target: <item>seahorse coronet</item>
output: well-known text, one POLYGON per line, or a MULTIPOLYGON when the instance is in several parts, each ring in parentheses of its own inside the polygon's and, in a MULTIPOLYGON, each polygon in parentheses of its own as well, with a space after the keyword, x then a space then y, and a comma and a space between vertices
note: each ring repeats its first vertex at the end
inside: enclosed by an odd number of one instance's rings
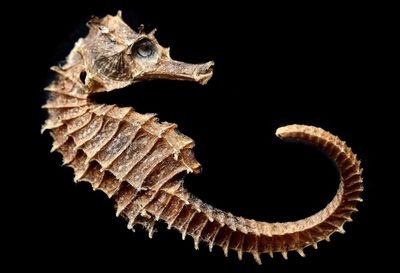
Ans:
POLYGON ((122 15, 119 11, 116 16, 94 17, 88 24, 90 30, 87 36, 78 40, 63 66, 51 68, 58 76, 45 90, 51 94, 43 107, 50 114, 42 128, 42 133, 48 129, 54 141, 51 150, 63 154, 63 164, 74 169, 74 182, 88 181, 94 190, 100 190, 116 202, 116 215, 126 219, 128 228, 133 230, 135 226, 140 225, 149 232, 149 238, 153 236, 155 224, 159 221, 165 222, 168 229, 174 228, 180 231, 184 240, 189 235, 194 239, 194 248, 198 250, 200 241, 206 243, 211 251, 215 245, 220 246, 227 257, 230 250, 235 250, 240 261, 244 253, 250 253, 257 263, 261 264, 260 255, 265 253, 272 257, 277 251, 287 260, 289 252, 295 251, 304 258, 304 248, 311 246, 318 248, 317 243, 324 240, 328 241, 334 232, 344 233, 344 223, 352 221, 351 214, 356 211, 356 204, 362 201, 360 196, 363 189, 360 162, 344 141, 319 127, 296 124, 278 128, 276 134, 280 139, 304 141, 324 151, 337 165, 341 179, 336 195, 326 207, 314 215, 294 222, 276 223, 262 222, 235 216, 204 203, 186 190, 183 185, 184 176, 189 173, 199 173, 201 167, 193 155, 194 140, 177 131, 176 124, 160 123, 154 114, 140 114, 130 107, 121 107, 96 103, 91 94, 99 92, 107 92, 124 87, 139 81, 155 79, 188 80, 206 84, 212 75, 213 62, 201 64, 189 64, 172 60, 169 55, 169 48, 164 48, 158 44, 153 31, 146 35, 141 26, 137 33, 122 20, 122 15))

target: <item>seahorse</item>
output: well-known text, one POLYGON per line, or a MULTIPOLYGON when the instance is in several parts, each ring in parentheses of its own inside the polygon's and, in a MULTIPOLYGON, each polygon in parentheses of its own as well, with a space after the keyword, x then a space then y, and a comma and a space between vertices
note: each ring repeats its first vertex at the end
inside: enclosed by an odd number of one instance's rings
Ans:
POLYGON ((229 250, 235 250, 240 260, 244 253, 251 253, 256 262, 261 264, 260 255, 279 253, 287 260, 289 251, 295 251, 305 257, 304 248, 311 246, 317 247, 317 243, 323 240, 329 241, 330 235, 336 232, 344 233, 343 225, 351 219, 363 189, 362 171, 359 160, 349 147, 337 137, 320 128, 297 124, 277 128, 276 135, 282 139, 306 142, 324 151, 335 162, 340 173, 340 183, 336 195, 326 207, 310 217, 293 222, 275 223, 262 222, 235 216, 204 203, 184 188, 183 179, 187 173, 199 173, 201 168, 193 153, 194 141, 177 130, 175 123, 159 122, 155 114, 140 114, 130 107, 123 107, 96 103, 93 94, 112 91, 142 81, 154 79, 186 80, 206 84, 212 76, 214 63, 192 64, 172 60, 168 48, 162 47, 155 37, 155 30, 145 34, 142 24, 137 33, 123 21, 121 12, 114 16, 108 15, 103 18, 94 17, 88 22, 89 32, 87 36, 78 40, 62 66, 55 66, 51 68, 58 75, 45 90, 49 91, 49 99, 43 107, 48 110, 48 117, 41 131, 49 130, 53 140, 52 150, 62 154, 63 164, 74 169, 74 182, 86 181, 90 183, 94 190, 100 190, 116 202, 116 215, 126 218, 128 230, 140 224, 152 237, 156 222, 163 221, 170 228, 179 230, 183 239, 189 234, 194 240, 194 246, 197 250, 200 242, 206 243, 211 251, 214 245, 220 246, 227 257, 229 250))

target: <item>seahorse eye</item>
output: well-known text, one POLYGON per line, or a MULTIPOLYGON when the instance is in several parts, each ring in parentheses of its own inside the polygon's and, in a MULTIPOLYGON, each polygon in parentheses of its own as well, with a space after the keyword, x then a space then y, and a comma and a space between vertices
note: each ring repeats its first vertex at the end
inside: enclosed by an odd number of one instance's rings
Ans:
POLYGON ((151 57, 154 53, 154 47, 150 40, 145 39, 140 41, 133 47, 133 53, 141 57, 146 58, 151 57))

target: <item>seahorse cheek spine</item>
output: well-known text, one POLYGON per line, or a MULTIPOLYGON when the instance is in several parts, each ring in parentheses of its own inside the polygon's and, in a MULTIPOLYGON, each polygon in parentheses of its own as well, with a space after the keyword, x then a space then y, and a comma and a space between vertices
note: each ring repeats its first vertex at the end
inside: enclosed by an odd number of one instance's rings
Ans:
POLYGON ((360 163, 343 141, 320 128, 303 125, 292 125, 279 128, 276 135, 281 138, 307 142, 325 151, 335 162, 340 171, 341 179, 338 191, 332 201, 318 213, 302 220, 284 223, 266 223, 234 216, 204 203, 185 190, 182 180, 187 173, 199 173, 200 166, 193 154, 194 140, 176 131, 176 124, 159 123, 154 114, 140 114, 130 107, 122 108, 112 105, 97 104, 92 98, 92 93, 111 91, 139 81, 160 78, 180 80, 192 80, 204 84, 211 78, 213 62, 193 65, 170 60, 169 50, 160 46, 152 33, 146 35, 142 29, 137 33, 125 25, 119 12, 117 16, 107 16, 102 19, 94 18, 89 23, 90 31, 87 37, 78 41, 68 57, 65 66, 51 68, 59 75, 46 89, 50 94, 49 100, 43 107, 48 110, 49 116, 41 131, 49 130, 53 140, 52 150, 62 154, 64 164, 74 169, 76 182, 86 181, 90 183, 94 190, 100 190, 116 202, 116 215, 127 219, 127 228, 132 229, 137 225, 143 226, 152 238, 155 223, 160 220, 166 223, 168 228, 174 228, 180 231, 183 239, 189 234, 193 239, 196 250, 200 241, 206 242, 211 252, 214 245, 219 245, 227 256, 230 250, 235 250, 240 260, 244 253, 251 253, 257 263, 261 264, 260 254, 267 253, 272 257, 274 252, 280 252, 286 260, 289 251, 297 251, 301 256, 305 256, 303 249, 311 245, 317 248, 318 241, 327 240, 334 231, 344 233, 343 225, 350 220, 357 203, 361 201, 360 194, 363 190, 360 163))

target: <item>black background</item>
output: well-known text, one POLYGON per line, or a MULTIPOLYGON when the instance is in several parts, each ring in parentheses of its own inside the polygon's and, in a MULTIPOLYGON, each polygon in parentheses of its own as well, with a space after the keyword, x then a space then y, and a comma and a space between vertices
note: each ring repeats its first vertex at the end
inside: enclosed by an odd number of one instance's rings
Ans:
POLYGON ((382 62, 386 57, 386 37, 379 10, 372 6, 309 6, 301 5, 263 6, 252 3, 228 4, 218 8, 216 3, 197 2, 185 4, 125 1, 89 2, 56 2, 42 6, 35 5, 5 9, 14 19, 6 21, 5 36, 12 53, 6 55, 11 60, 5 81, 14 83, 8 89, 14 97, 12 104, 5 103, 9 130, 16 145, 11 145, 6 170, 14 174, 12 181, 2 181, 17 187, 2 194, 11 198, 6 207, 11 219, 9 255, 20 257, 21 265, 36 269, 58 271, 62 269, 107 269, 113 272, 134 272, 146 268, 151 271, 162 270, 181 272, 201 271, 254 272, 353 270, 377 265, 383 268, 388 267, 386 245, 397 239, 390 235, 394 228, 386 216, 391 209, 387 195, 395 181, 387 178, 390 160, 382 153, 388 148, 392 154, 394 149, 388 144, 395 114, 394 88, 388 86, 386 79, 392 77, 382 62), (302 123, 323 127, 345 140, 361 158, 365 172, 365 194, 353 222, 345 225, 346 235, 333 234, 331 243, 322 242, 317 250, 306 248, 306 259, 290 252, 288 262, 279 255, 272 259, 264 255, 262 266, 257 266, 249 254, 240 263, 233 252, 226 259, 217 247, 211 255, 203 243, 198 251, 194 250, 191 237, 183 242, 178 232, 166 230, 165 224, 160 224, 152 240, 138 227, 135 234, 126 229, 126 223, 115 216, 113 204, 104 194, 92 191, 88 184, 74 184, 72 170, 61 166, 61 155, 50 154, 51 140, 48 134, 40 135, 40 128, 47 115, 40 107, 47 99, 43 89, 54 77, 48 68, 64 59, 77 39, 86 34, 85 22, 93 15, 115 14, 121 8, 126 22, 136 29, 142 22, 148 32, 156 26, 160 44, 171 47, 171 55, 174 59, 197 63, 212 60, 216 62, 214 75, 206 87, 186 82, 157 81, 142 83, 108 94, 101 99, 105 102, 134 107, 138 112, 157 112, 160 120, 178 123, 180 131, 196 140, 195 154, 204 167, 202 175, 186 177, 185 186, 204 201, 235 214, 266 221, 288 221, 307 217, 324 207, 335 194, 338 183, 338 175, 334 166, 324 154, 306 145, 282 142, 273 135, 277 127, 293 123, 302 123))

